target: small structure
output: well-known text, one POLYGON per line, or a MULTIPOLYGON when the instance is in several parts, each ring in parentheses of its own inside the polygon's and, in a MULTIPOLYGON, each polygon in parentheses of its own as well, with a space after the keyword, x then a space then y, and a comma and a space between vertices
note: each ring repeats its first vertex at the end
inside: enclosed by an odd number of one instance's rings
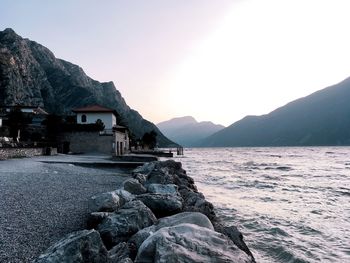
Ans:
POLYGON ((112 128, 117 125, 117 121, 116 118, 117 114, 115 110, 98 105, 90 105, 92 106, 88 106, 80 108, 74 109, 73 112, 76 113, 77 121, 78 124, 93 124, 99 121, 103 123, 105 127, 105 131, 112 131, 112 128))
POLYGON ((49 114, 42 108, 37 106, 33 106, 13 105, 8 106, 4 106, 0 106, 0 127, 3 126, 1 135, 5 136, 9 136, 13 137, 17 133, 17 142, 22 136, 22 140, 29 141, 36 141, 44 137, 45 131, 45 126, 43 122, 49 114))
POLYGON ((1 106, 0 108, 5 112, 8 113, 15 109, 19 109, 21 112, 25 113, 29 113, 33 114, 42 113, 48 114, 47 112, 40 107, 39 106, 35 106, 17 105, 10 105, 5 106, 1 106))
POLYGON ((114 148, 115 146, 115 155, 117 156, 124 155, 124 154, 129 152, 129 137, 127 128, 123 126, 116 125, 115 127, 114 125, 113 131, 115 143, 114 148))
POLYGON ((67 132, 65 135, 63 140, 71 152, 97 152, 106 154, 110 154, 114 156, 120 156, 129 153, 129 136, 128 129, 123 126, 117 125, 117 113, 115 110, 98 105, 93 105, 75 109, 73 111, 76 115, 77 124, 83 125, 86 124, 94 124, 101 121, 104 125, 104 130, 99 132, 93 131, 85 131, 67 132))

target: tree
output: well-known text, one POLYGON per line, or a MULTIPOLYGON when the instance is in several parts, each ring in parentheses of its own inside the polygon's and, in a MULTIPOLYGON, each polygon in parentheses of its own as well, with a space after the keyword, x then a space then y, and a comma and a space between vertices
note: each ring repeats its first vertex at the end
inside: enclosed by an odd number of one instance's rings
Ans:
POLYGON ((157 134, 153 129, 150 133, 146 132, 143 136, 141 140, 142 142, 143 147, 148 147, 150 149, 154 149, 156 147, 157 143, 157 134))
POLYGON ((46 123, 46 138, 52 142, 57 142, 58 138, 58 136, 62 131, 63 121, 62 117, 54 114, 49 114, 44 122, 45 125, 46 123))
POLYGON ((99 130, 102 131, 105 129, 105 126, 102 120, 101 119, 97 119, 95 123, 98 127, 99 130))
POLYGON ((14 139, 15 141, 20 134, 25 132, 25 129, 29 122, 28 117, 27 119, 25 115, 21 110, 21 109, 16 107, 9 112, 7 124, 9 128, 10 137, 14 139))

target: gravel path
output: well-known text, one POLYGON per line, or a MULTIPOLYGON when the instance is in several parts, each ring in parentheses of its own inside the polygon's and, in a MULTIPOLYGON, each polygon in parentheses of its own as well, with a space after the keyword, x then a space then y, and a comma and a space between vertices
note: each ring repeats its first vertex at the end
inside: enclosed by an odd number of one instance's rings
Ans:
POLYGON ((0 161, 0 262, 30 262, 43 252, 51 245, 68 233, 85 228, 87 213, 87 201, 89 197, 97 193, 113 190, 119 187, 129 174, 127 170, 85 168, 69 164, 52 164, 39 162, 40 158, 29 158, 0 161))

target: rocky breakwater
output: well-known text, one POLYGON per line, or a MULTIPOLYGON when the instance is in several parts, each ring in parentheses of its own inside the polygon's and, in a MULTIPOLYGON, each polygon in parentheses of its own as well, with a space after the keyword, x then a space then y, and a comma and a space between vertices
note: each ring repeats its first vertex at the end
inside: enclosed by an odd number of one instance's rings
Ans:
POLYGON ((228 262, 255 262, 254 257, 245 243, 242 235, 235 226, 228 226, 222 223, 215 213, 214 208, 197 189, 192 178, 186 175, 186 171, 182 169, 181 163, 173 161, 148 163, 134 170, 133 177, 125 181, 122 189, 93 196, 89 201, 91 214, 87 224, 89 229, 76 232, 69 235, 52 246, 34 262, 40 263, 49 262, 140 262, 228 262))

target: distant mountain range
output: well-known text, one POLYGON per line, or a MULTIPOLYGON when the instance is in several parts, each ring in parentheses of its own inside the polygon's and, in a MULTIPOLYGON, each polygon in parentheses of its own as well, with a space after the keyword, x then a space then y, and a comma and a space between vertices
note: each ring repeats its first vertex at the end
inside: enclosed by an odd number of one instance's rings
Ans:
POLYGON ((251 146, 320 146, 343 145, 350 145, 350 77, 336 85, 323 89, 308 96, 294 101, 265 115, 259 116, 248 116, 224 129, 202 140, 199 146, 208 147, 251 146))
POLYGON ((190 116, 174 118, 173 119, 159 123, 158 122, 157 126, 168 138, 181 145, 187 147, 191 147, 198 146, 200 141, 205 138, 224 128, 224 126, 215 124, 209 121, 197 122, 194 118, 190 116))
POLYGON ((156 130, 158 142, 161 146, 169 146, 175 144, 164 136, 154 124, 146 120, 136 111, 130 108, 112 82, 101 83, 88 77, 79 66, 55 57, 53 53, 45 47, 33 41, 23 38, 18 35, 10 28, 0 32, 0 105, 14 105, 37 106, 45 108, 49 113, 62 114, 71 114, 71 109, 93 104, 99 104, 116 110, 134 135, 138 138, 142 137, 145 132, 156 130))

